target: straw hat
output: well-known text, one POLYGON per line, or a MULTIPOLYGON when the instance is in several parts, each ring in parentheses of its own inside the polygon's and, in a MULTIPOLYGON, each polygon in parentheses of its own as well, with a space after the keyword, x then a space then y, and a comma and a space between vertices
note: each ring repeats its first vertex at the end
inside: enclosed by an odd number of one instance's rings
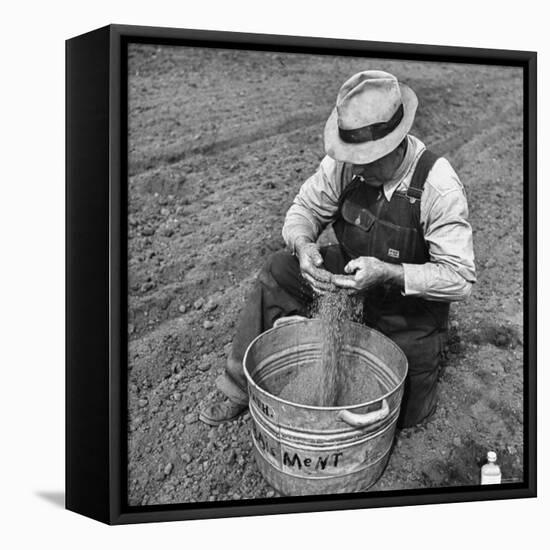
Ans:
POLYGON ((355 164, 368 164, 384 156, 397 148, 412 126, 418 102, 416 95, 408 86, 398 82, 396 77, 384 71, 368 70, 356 74, 345 82, 338 93, 336 105, 325 126, 324 140, 326 154, 334 159, 355 164))

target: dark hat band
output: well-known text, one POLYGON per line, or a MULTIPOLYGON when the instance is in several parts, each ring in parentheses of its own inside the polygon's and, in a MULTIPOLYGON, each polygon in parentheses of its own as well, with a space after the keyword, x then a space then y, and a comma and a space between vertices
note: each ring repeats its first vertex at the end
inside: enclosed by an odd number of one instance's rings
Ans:
POLYGON ((399 125, 403 118, 404 114, 403 104, 401 104, 392 117, 386 122, 376 123, 355 129, 347 130, 339 127, 339 135, 343 142, 354 144, 368 142, 378 140, 383 138, 390 134, 399 125))

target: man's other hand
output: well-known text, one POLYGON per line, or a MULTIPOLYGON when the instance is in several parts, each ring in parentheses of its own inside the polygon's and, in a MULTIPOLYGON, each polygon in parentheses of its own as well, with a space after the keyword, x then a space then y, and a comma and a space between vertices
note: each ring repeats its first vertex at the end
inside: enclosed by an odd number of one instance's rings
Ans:
POLYGON ((345 266, 344 271, 350 275, 334 275, 332 279, 334 284, 339 287, 349 289, 356 292, 361 292, 369 289, 377 285, 387 282, 391 282, 398 285, 402 285, 403 277, 403 267, 400 265, 389 264, 374 257, 359 257, 352 260, 345 266))
POLYGON ((328 291, 336 289, 332 283, 332 274, 322 267, 323 263, 323 259, 320 253, 318 245, 315 243, 302 241, 296 244, 295 248, 300 267, 301 273, 303 277, 317 294, 323 294, 328 291))

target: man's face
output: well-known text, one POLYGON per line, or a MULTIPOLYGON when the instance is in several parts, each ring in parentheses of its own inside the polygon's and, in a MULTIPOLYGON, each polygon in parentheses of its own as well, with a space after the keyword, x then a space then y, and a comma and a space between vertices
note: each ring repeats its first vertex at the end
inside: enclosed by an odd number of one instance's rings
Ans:
POLYGON ((404 150, 403 146, 398 148, 381 158, 369 164, 354 164, 352 167, 352 173, 357 176, 361 176, 367 184, 376 187, 380 187, 392 179, 403 158, 404 150))

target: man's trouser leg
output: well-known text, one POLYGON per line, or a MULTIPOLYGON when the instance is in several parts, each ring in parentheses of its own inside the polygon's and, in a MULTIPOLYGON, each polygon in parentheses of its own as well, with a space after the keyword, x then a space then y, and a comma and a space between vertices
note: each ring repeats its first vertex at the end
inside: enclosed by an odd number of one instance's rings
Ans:
POLYGON ((437 384, 446 331, 448 312, 448 304, 431 304, 424 300, 410 300, 400 297, 382 302, 382 307, 376 307, 375 300, 365 302, 366 320, 367 324, 380 331, 394 341, 406 355, 408 363, 408 372, 405 383, 404 392, 398 424, 400 428, 413 426, 428 418, 435 411, 437 400, 437 384), (369 323, 369 313, 371 318, 369 323))
MULTIPOLYGON (((307 316, 313 299, 313 291, 301 275, 297 258, 286 250, 272 254, 260 272, 241 312, 230 355, 227 361, 225 373, 217 380, 217 387, 232 401, 242 404, 248 403, 247 384, 243 369, 242 362, 247 347, 254 338, 271 327, 278 318, 291 315, 300 315, 307 316)), ((325 269, 335 273, 342 273, 346 260, 341 254, 339 245, 321 248, 325 269)))
POLYGON ((430 417, 435 410, 437 402, 437 384, 440 367, 442 348, 440 335, 436 333, 430 336, 426 336, 414 331, 406 333, 399 333, 390 336, 401 348, 407 357, 408 363, 408 373, 405 383, 404 392, 398 424, 400 428, 411 427, 430 417))

